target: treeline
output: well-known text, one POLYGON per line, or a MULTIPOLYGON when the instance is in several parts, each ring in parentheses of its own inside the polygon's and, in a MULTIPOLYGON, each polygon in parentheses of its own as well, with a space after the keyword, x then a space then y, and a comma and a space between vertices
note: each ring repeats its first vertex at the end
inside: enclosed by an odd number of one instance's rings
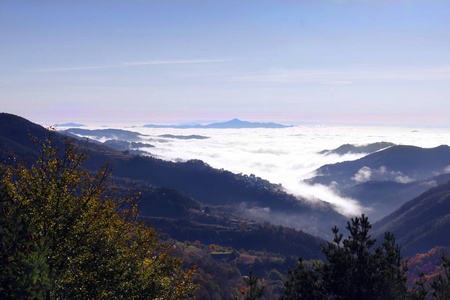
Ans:
POLYGON ((408 259, 408 270, 406 273, 408 279, 407 284, 408 288, 412 289, 415 285, 415 282, 422 280, 426 281, 425 284, 425 288, 430 291, 431 287, 431 283, 440 275, 445 277, 445 268, 442 264, 443 262, 442 255, 448 255, 450 252, 450 247, 438 247, 431 248, 427 253, 421 253, 414 256, 408 259))
POLYGON ((442 256, 442 270, 430 283, 431 290, 426 288, 425 274, 421 272, 412 289, 408 290, 406 273, 408 269, 408 261, 402 259, 400 252, 400 246, 396 244, 395 237, 390 233, 386 231, 382 245, 375 247, 376 240, 370 237, 370 230, 372 226, 365 215, 353 218, 347 223, 348 237, 344 239, 344 236, 337 227, 332 228, 334 239, 321 247, 325 257, 325 261, 316 263, 312 269, 305 268, 301 256, 295 269, 289 269, 284 284, 284 291, 280 299, 374 299, 450 299, 450 261, 443 252, 442 256))
POLYGON ((199 299, 211 299, 220 292, 221 299, 236 299, 243 290, 248 299, 449 299, 450 287, 450 260, 445 256, 446 248, 438 247, 425 254, 418 255, 410 259, 402 259, 399 246, 392 234, 386 233, 383 241, 378 247, 370 235, 371 224, 364 215, 353 219, 347 225, 348 235, 345 239, 337 227, 333 228, 335 239, 321 246, 325 259, 304 261, 300 256, 294 267, 293 257, 286 257, 266 252, 235 250, 230 247, 225 248, 215 245, 204 245, 197 241, 193 243, 187 241, 179 248, 186 262, 198 259, 203 262, 199 266, 202 270, 201 275, 196 275, 200 282, 199 299), (254 284, 264 288, 264 294, 259 297, 252 298, 248 292, 253 289, 247 286, 243 280, 238 281, 235 275, 238 271, 242 275, 252 274, 261 279, 254 284), (215 274, 211 278, 208 274, 215 274), (287 268, 287 274, 283 273, 287 268))
POLYGON ((214 244, 204 245, 199 241, 178 243, 178 253, 187 264, 198 262, 198 272, 195 279, 200 285, 197 295, 199 299, 232 299, 244 297, 241 291, 245 293, 251 290, 240 277, 251 273, 261 279, 256 283, 264 288, 264 295, 258 298, 245 298, 249 299, 445 299, 449 299, 450 285, 449 281, 450 269, 449 259, 445 255, 446 249, 441 247, 432 250, 426 254, 418 255, 410 259, 402 259, 399 246, 392 234, 387 233, 379 247, 370 236, 371 223, 364 216, 352 219, 347 225, 348 234, 346 238, 334 227, 335 240, 322 245, 324 260, 304 261, 300 256, 299 260, 292 256, 288 257, 263 251, 235 249, 214 244))
POLYGON ((192 241, 199 240, 203 245, 216 244, 230 246, 236 249, 240 249, 262 251, 282 254, 287 256, 292 255, 301 255, 307 259, 318 259, 323 257, 320 252, 322 240, 301 231, 286 227, 267 224, 261 224, 242 221, 229 226, 211 223, 198 223, 194 221, 152 217, 143 217, 142 219, 148 224, 168 234, 175 239, 181 241, 192 241))

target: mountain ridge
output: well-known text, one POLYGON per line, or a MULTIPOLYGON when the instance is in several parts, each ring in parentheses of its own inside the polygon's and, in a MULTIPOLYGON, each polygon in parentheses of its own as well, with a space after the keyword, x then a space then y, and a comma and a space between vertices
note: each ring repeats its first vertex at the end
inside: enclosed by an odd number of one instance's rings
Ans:
POLYGON ((286 128, 291 126, 284 125, 271 122, 266 123, 256 122, 243 121, 236 118, 231 120, 224 122, 213 123, 204 125, 161 125, 147 124, 142 127, 149 128, 170 128, 187 129, 196 128, 203 129, 201 128, 210 129, 234 129, 257 128, 286 128))
POLYGON ((388 231, 394 234, 398 243, 402 246, 403 254, 410 256, 419 253, 424 253, 437 246, 450 246, 450 235, 444 232, 450 232, 450 181, 447 182, 430 189, 413 199, 405 203, 399 208, 373 225, 373 235, 379 239, 383 236, 384 232, 388 231))
POLYGON ((323 150, 317 153, 325 155, 335 154, 342 155, 353 153, 354 154, 366 153, 370 153, 369 154, 377 151, 382 150, 395 145, 394 143, 386 142, 375 142, 377 143, 372 143, 364 145, 362 145, 344 144, 335 149, 329 150, 323 150))
POLYGON ((366 209, 366 213, 375 221, 392 212, 406 202, 417 196, 429 188, 445 181, 450 175, 448 170, 450 165, 450 148, 447 144, 431 148, 422 148, 414 146, 395 145, 373 153, 356 160, 324 165, 316 170, 316 176, 304 181, 310 184, 322 184, 330 187, 342 196, 358 200, 366 209))
MULTIPOLYGON (((276 217, 277 225, 293 227, 318 236, 329 236, 331 227, 337 224, 345 224, 346 218, 335 211, 331 204, 321 201, 314 203, 287 193, 282 190, 281 186, 273 184, 261 178, 237 174, 224 170, 214 169, 200 160, 192 160, 185 162, 176 162, 164 161, 157 158, 131 155, 125 151, 118 151, 97 143, 89 143, 89 157, 86 163, 86 167, 92 170, 97 170, 107 161, 113 162, 114 166, 113 176, 121 178, 143 181, 151 185, 173 189, 206 205, 217 205, 222 206, 232 214, 262 222, 272 222, 272 216, 276 217)), ((43 139, 45 132, 43 128, 24 119, 19 119, 27 125, 42 129, 36 138, 43 139)), ((5 122, 0 114, 0 127, 15 130, 5 122)), ((86 145, 85 139, 81 139, 81 144, 86 145)))
MULTIPOLYGON (((352 185, 358 182, 357 173, 367 168, 367 172, 371 170, 371 175, 384 176, 401 179, 401 176, 407 176, 413 180, 420 180, 437 175, 436 173, 446 173, 446 169, 450 164, 450 147, 447 145, 442 145, 432 148, 422 148, 414 146, 402 145, 397 145, 368 155, 356 160, 324 165, 316 170, 317 176, 316 176, 305 181, 312 183, 319 183, 329 185, 333 181, 341 186, 352 185)), ((361 181, 368 178, 360 177, 361 181)))

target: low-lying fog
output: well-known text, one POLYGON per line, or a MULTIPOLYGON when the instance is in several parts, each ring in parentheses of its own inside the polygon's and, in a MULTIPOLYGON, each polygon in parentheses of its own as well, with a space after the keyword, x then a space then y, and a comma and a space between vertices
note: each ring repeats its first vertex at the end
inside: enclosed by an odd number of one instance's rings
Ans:
POLYGON ((365 211, 356 200, 338 196, 332 189, 321 185, 307 185, 302 180, 313 176, 316 169, 323 165, 349 160, 355 160, 366 154, 349 154, 341 156, 335 154, 321 155, 318 151, 334 149, 344 144, 363 145, 382 141, 405 145, 413 145, 427 148, 450 143, 450 130, 430 128, 423 129, 419 128, 356 127, 342 126, 309 126, 299 126, 280 129, 190 129, 148 128, 136 127, 122 129, 134 131, 147 135, 143 137, 143 142, 151 144, 156 147, 148 148, 139 148, 154 156, 165 160, 182 161, 193 159, 200 159, 215 168, 222 168, 236 173, 251 174, 268 180, 274 183, 280 183, 289 192, 312 200, 319 199, 336 204, 340 212, 346 215, 360 214, 365 211))

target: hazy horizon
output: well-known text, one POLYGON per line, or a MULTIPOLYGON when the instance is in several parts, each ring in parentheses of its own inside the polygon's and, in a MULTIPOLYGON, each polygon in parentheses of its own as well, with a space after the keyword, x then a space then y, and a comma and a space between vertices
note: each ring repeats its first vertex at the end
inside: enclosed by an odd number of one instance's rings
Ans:
MULTIPOLYGON (((92 129, 113 128, 131 130, 148 125, 175 126, 194 125, 207 125, 215 123, 221 123, 230 121, 236 119, 243 121, 255 123, 273 123, 288 126, 329 126, 368 127, 391 128, 421 129, 425 128, 446 129, 450 129, 450 124, 445 124, 406 122, 400 123, 374 122, 376 121, 361 123, 363 122, 354 122, 342 120, 338 121, 328 120, 318 120, 314 121, 261 119, 229 118, 224 118, 222 119, 189 119, 181 121, 179 120, 160 120, 139 121, 139 122, 115 120, 107 121, 97 121, 87 120, 84 122, 70 119, 65 121, 52 122, 47 120, 42 122, 38 122, 32 119, 28 119, 31 121, 45 127, 56 127, 69 128, 72 126, 63 126, 66 124, 74 124, 83 126, 92 129)), ((180 130, 184 130, 187 132, 190 128, 180 128, 180 130)))

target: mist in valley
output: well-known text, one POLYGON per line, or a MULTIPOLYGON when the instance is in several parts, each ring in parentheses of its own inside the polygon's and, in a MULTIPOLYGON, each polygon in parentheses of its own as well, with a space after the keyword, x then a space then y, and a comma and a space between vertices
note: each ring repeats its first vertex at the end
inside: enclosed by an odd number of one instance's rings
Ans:
MULTIPOLYGON (((390 142, 396 145, 411 145, 426 148, 431 148, 447 143, 450 139, 450 132, 439 128, 406 128, 347 126, 304 125, 284 128, 272 129, 259 128, 249 129, 187 129, 134 127, 121 129, 140 133, 139 139, 145 147, 137 147, 132 149, 142 151, 145 155, 176 162, 182 162, 190 160, 201 160, 213 168, 226 170, 237 174, 258 177, 280 185, 280 189, 309 201, 311 205, 320 205, 321 200, 327 202, 339 213, 347 217, 351 217, 362 214, 371 215, 371 208, 363 205, 359 199, 342 196, 334 183, 328 185, 316 183, 310 184, 304 181, 317 175, 316 170, 323 165, 355 160, 363 157, 370 153, 346 153, 342 155, 336 154, 331 151, 324 155, 323 150, 333 150, 345 144, 360 146, 381 142, 390 142)), ((307 216, 288 215, 272 212, 269 207, 249 208, 244 203, 240 208, 243 216, 253 219, 303 229, 315 234, 320 233, 315 229, 322 220, 313 220, 307 216)), ((390 174, 403 183, 408 182, 408 178, 396 170, 374 169, 363 167, 351 177, 355 184, 373 179, 380 179, 382 174, 390 174)), ((104 142, 112 137, 91 136, 91 138, 104 142)))

